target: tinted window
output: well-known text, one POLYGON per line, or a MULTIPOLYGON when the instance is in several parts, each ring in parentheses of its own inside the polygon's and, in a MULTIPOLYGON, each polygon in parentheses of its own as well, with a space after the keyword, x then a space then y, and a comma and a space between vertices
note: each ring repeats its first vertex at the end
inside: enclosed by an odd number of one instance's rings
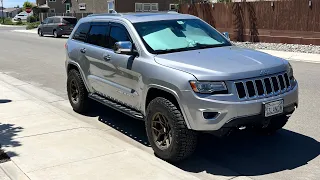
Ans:
POLYGON ((87 41, 88 43, 103 47, 108 47, 108 38, 107 38, 109 34, 109 26, 105 25, 94 25, 90 27, 92 28, 91 29, 88 35, 87 41))
POLYGON ((63 18, 62 22, 65 24, 71 24, 75 25, 77 23, 77 19, 75 18, 63 18))
POLYGON ((60 18, 54 18, 53 24, 54 23, 60 23, 60 18))
POLYGON ((47 24, 48 23, 48 19, 45 19, 43 22, 43 24, 47 24))
POLYGON ((48 21, 48 23, 53 23, 53 18, 49 18, 48 21))
POLYGON ((86 40, 87 34, 90 28, 90 24, 88 23, 83 23, 81 24, 80 24, 78 28, 74 34, 73 39, 84 42, 86 40))
POLYGON ((124 27, 114 26, 111 28, 110 37, 110 45, 111 47, 109 48, 113 48, 113 47, 116 42, 123 41, 130 41, 130 39, 126 30, 124 27))

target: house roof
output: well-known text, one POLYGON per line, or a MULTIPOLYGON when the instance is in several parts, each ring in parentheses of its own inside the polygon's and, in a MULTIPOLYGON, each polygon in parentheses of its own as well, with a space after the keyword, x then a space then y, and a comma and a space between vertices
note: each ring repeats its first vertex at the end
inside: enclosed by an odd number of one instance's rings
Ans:
POLYGON ((10 12, 8 13, 18 10, 22 9, 20 8, 5 8, 4 11, 6 12, 10 12))

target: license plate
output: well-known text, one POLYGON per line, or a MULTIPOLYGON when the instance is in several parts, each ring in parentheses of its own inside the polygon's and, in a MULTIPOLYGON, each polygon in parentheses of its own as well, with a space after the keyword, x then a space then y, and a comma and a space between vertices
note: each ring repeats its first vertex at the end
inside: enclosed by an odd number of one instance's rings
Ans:
POLYGON ((274 115, 281 114, 283 111, 283 100, 277 100, 279 101, 275 101, 267 103, 264 104, 265 112, 264 110, 265 114, 265 117, 273 116, 274 115))

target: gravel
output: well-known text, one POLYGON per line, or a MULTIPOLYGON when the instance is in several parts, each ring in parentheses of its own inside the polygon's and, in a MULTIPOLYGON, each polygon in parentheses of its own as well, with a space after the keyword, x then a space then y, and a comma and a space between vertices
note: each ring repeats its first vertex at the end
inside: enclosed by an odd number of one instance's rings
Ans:
POLYGON ((273 50, 283 51, 292 52, 307 53, 320 54, 320 46, 314 45, 309 45, 291 44, 273 43, 261 43, 243 42, 232 42, 236 45, 240 47, 256 49, 273 50))

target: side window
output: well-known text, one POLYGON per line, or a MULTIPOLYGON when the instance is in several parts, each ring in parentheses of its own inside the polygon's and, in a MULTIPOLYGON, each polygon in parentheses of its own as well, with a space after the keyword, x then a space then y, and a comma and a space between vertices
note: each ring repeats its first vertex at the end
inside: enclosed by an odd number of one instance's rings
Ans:
POLYGON ((43 23, 43 24, 47 24, 48 22, 48 18, 44 20, 43 23))
POLYGON ((60 18, 54 18, 53 24, 54 23, 60 23, 60 18))
POLYGON ((110 33, 110 39, 109 37, 110 41, 109 39, 110 44, 110 48, 113 49, 115 43, 121 41, 131 41, 129 37, 129 34, 125 28, 126 27, 120 26, 112 26, 110 33))
POLYGON ((49 18, 48 21, 48 23, 53 23, 53 18, 49 18))
POLYGON ((87 38, 87 43, 88 43, 99 46, 107 48, 108 46, 108 41, 109 29, 110 29, 108 25, 92 25, 91 28, 87 38))
POLYGON ((84 42, 86 41, 87 34, 90 28, 90 23, 83 23, 81 24, 80 24, 74 34, 73 39, 84 42))

